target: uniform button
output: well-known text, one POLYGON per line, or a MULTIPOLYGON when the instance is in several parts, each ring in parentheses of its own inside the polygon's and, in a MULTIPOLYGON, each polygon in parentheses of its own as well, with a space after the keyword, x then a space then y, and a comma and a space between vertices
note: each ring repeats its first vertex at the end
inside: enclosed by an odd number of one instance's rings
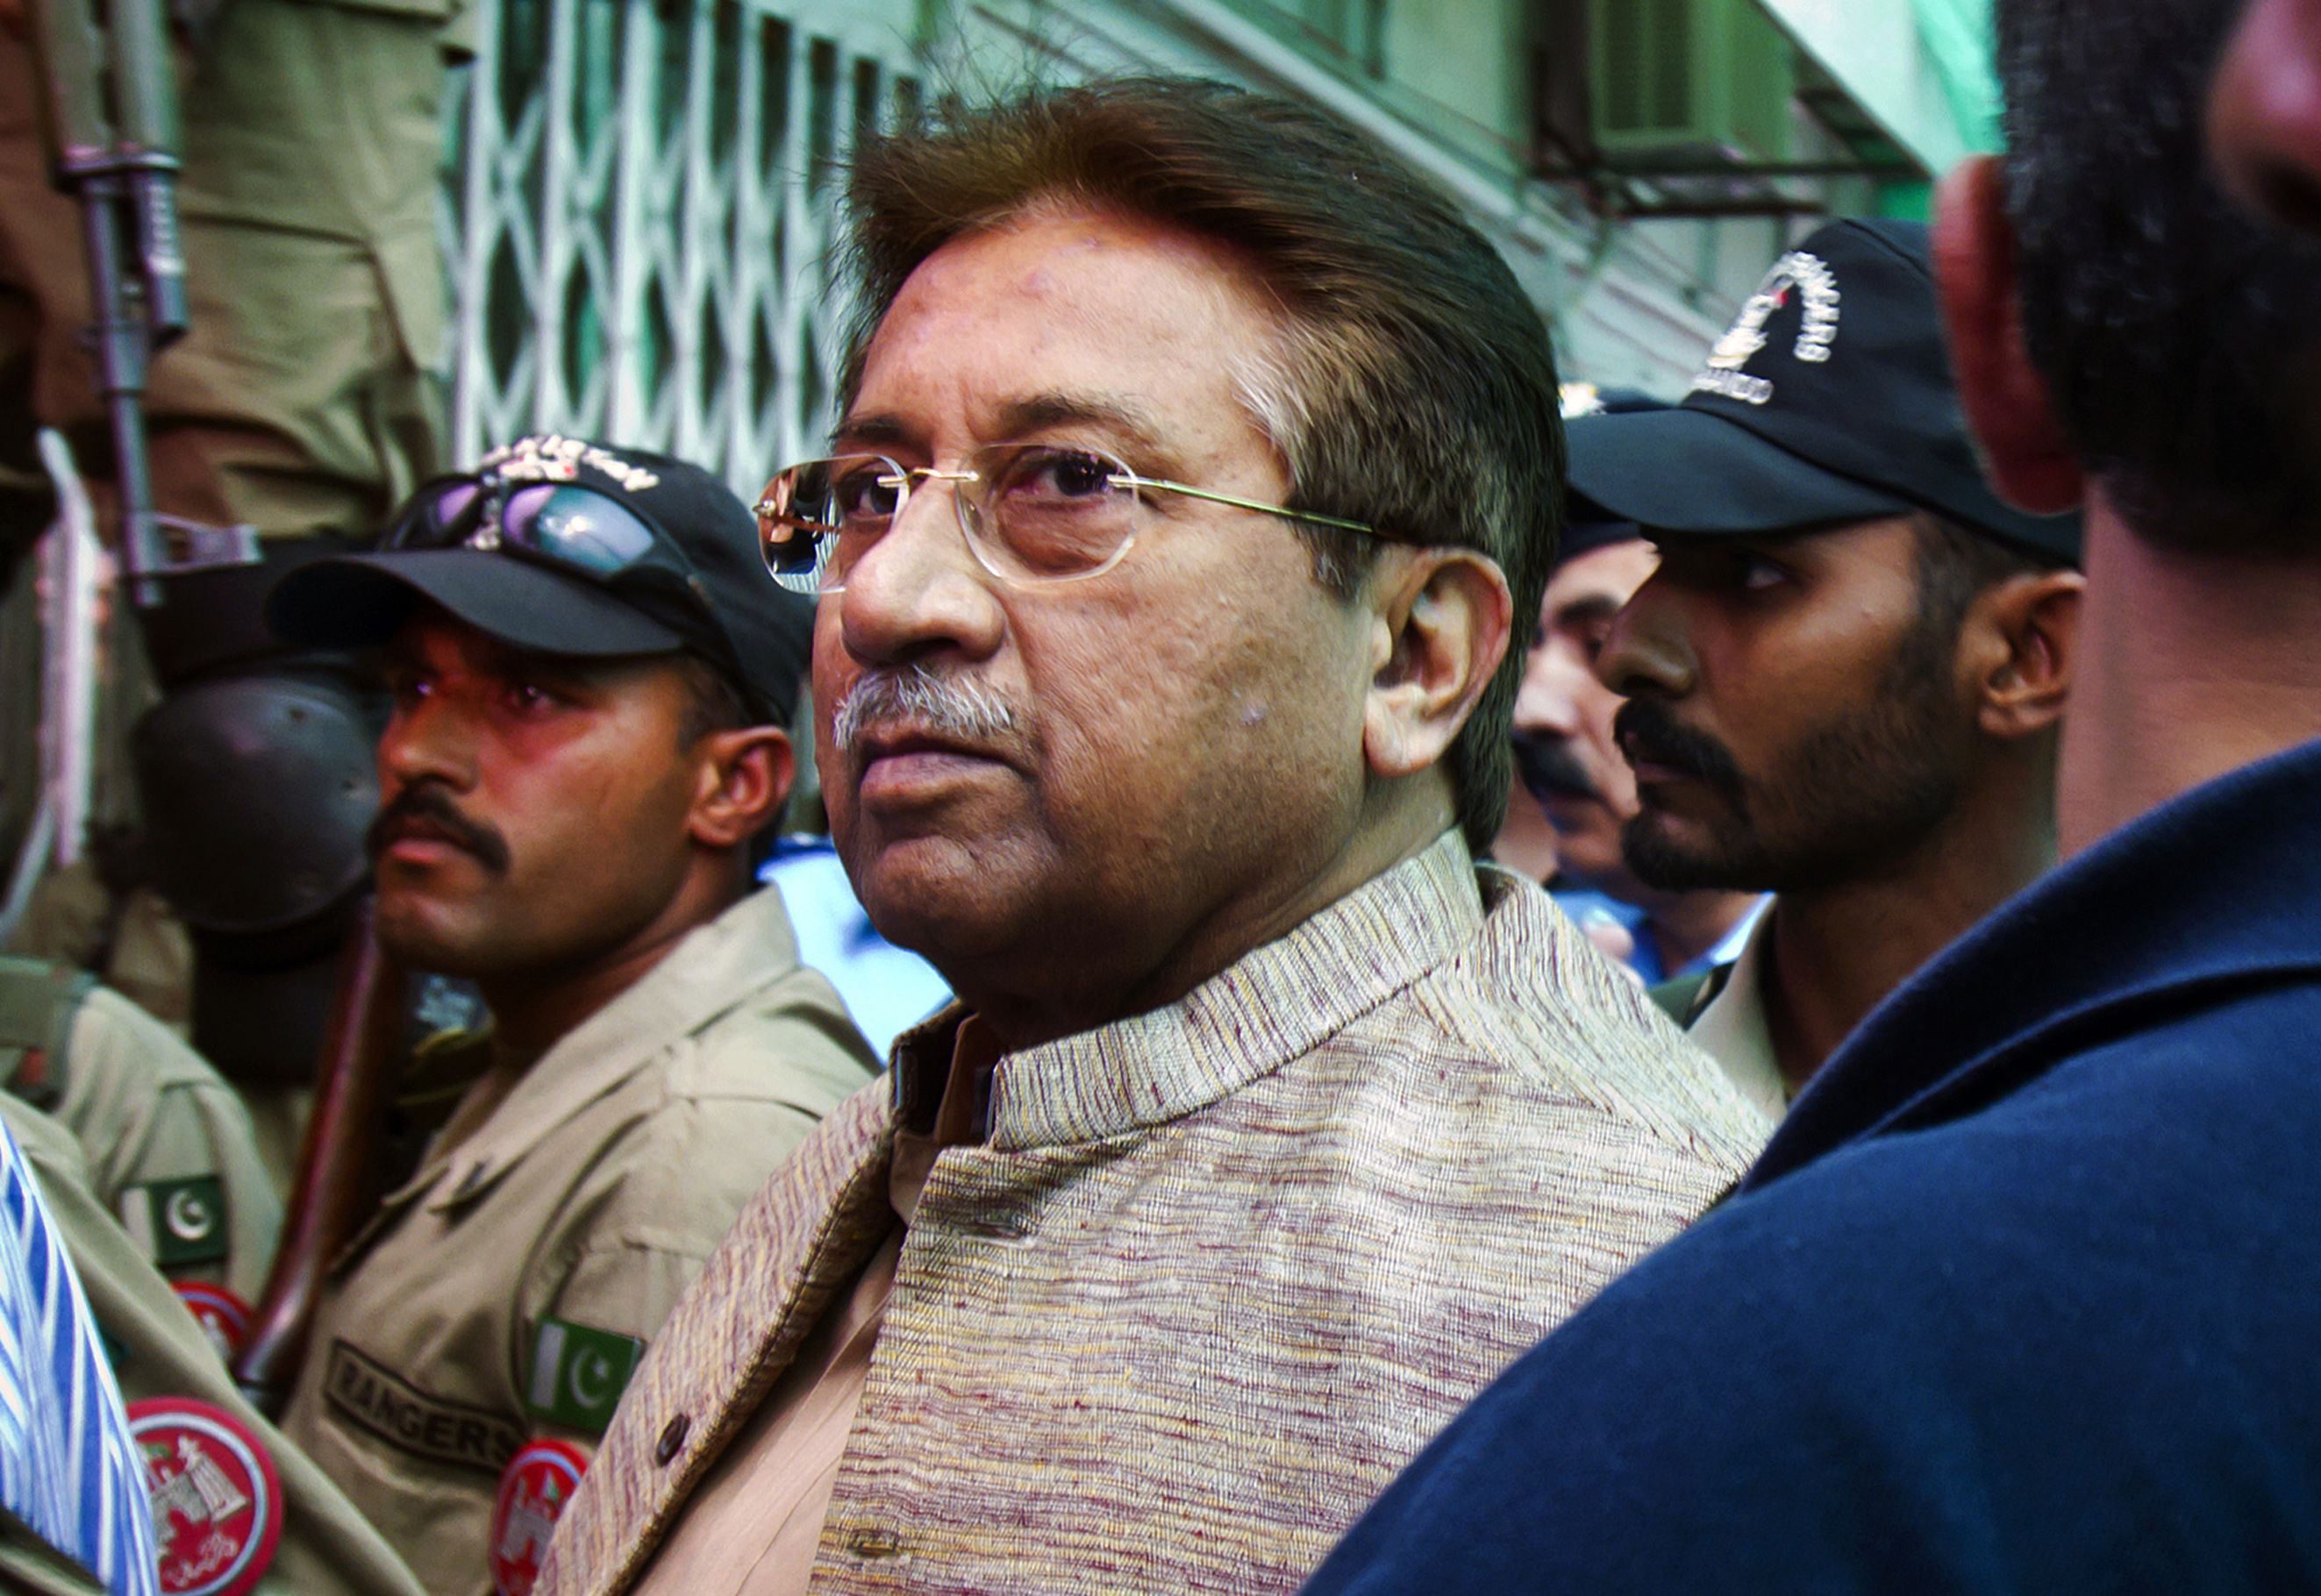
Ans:
POLYGON ((665 1466, 669 1464, 682 1447, 689 1431, 689 1417, 681 1413, 669 1420, 661 1432, 656 1444, 654 1455, 657 1465, 665 1466))
POLYGON ((892 1531, 877 1529, 859 1529, 849 1535, 846 1547, 855 1556, 866 1559, 880 1559, 897 1555, 901 1549, 900 1537, 892 1531))

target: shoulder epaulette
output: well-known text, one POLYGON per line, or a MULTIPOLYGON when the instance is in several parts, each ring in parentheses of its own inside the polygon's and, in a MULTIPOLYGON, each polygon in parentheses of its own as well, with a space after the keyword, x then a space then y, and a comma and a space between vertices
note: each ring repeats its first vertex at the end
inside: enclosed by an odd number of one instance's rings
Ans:
POLYGON ((61 1098, 68 1073, 70 1038, 79 1010, 97 981, 89 972, 47 961, 0 956, 0 1084, 36 1108, 50 1109, 61 1098))

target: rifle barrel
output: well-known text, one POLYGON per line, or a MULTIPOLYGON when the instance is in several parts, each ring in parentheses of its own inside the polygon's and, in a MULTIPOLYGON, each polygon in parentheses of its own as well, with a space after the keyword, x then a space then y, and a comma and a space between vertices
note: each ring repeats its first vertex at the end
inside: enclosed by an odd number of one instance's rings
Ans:
POLYGON ((314 1314, 329 1266, 367 1218, 376 1198, 379 1129, 404 1019, 405 975, 375 940, 371 906, 365 902, 350 939, 318 1066, 317 1094, 299 1155, 280 1247, 233 1374, 251 1403, 271 1417, 279 1413, 305 1357, 314 1314))

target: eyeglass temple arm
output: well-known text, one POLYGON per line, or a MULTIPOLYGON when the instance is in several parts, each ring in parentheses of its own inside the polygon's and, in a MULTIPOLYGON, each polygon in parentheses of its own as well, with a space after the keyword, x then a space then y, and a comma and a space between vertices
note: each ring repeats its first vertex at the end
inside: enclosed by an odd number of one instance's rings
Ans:
POLYGON ((1132 476, 1115 479, 1120 485, 1151 488, 1299 521, 1324 525, 1374 536, 1379 535, 1371 526, 1361 522, 1267 503, 1169 481, 1132 476))
MULTIPOLYGON (((1165 480, 1148 478, 1132 474, 1113 478, 1116 485, 1151 488, 1294 521, 1328 526, 1373 536, 1379 535, 1368 523, 1296 510, 1165 480)), ((898 488, 907 494, 912 480, 968 482, 978 479, 973 471, 940 470, 924 467, 898 470, 895 475, 879 478, 880 485, 898 488)), ((772 514, 772 501, 764 499, 756 508, 760 515, 772 514)))

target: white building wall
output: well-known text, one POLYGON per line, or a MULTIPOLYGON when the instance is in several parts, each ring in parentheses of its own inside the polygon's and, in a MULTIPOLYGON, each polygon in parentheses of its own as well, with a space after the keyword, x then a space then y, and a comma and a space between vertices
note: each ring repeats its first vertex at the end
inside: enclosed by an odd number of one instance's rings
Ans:
POLYGON ((1524 176, 1524 156, 1509 131, 1525 122, 1521 0, 1427 0, 1427 4, 1382 4, 1381 77, 1318 39, 1304 41, 1264 0, 1088 0, 1064 6, 1040 0, 965 0, 941 32, 936 76, 980 84, 1125 70, 1198 72, 1315 101, 1356 121, 1460 198, 1477 226, 1498 246, 1553 326, 1562 377, 1679 397, 1709 342, 1802 224, 1789 219, 1610 221, 1593 215, 1570 194, 1524 176))

